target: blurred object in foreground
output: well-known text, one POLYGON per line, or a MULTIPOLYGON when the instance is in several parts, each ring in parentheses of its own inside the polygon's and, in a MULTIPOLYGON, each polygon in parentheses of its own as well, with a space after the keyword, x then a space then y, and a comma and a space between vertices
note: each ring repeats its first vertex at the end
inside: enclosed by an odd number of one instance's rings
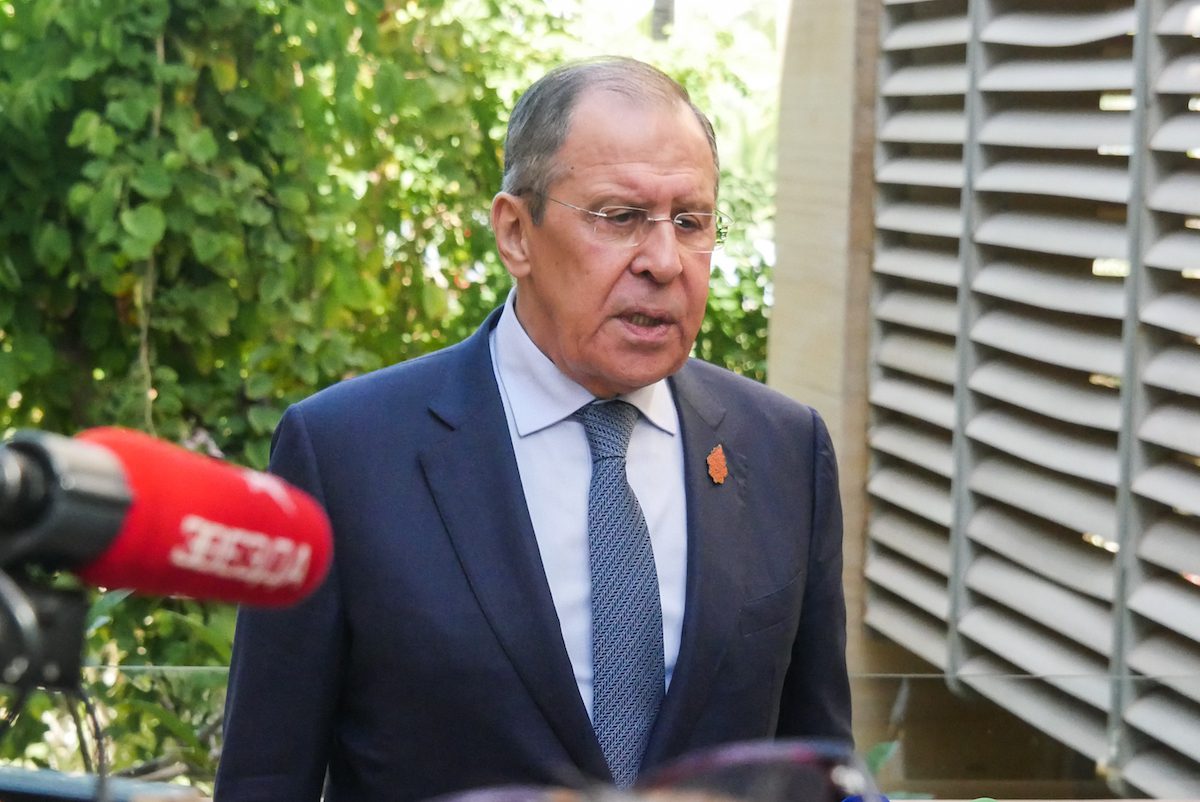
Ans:
POLYGON ((782 740, 740 742, 688 755, 647 776, 637 785, 638 797, 659 802, 840 802, 852 798, 858 802, 885 802, 864 764, 848 745, 827 741, 782 740))
POLYGON ((868 769, 848 745, 829 741, 785 740, 740 742, 690 754, 644 776, 631 790, 623 791, 611 786, 596 785, 574 790, 564 787, 504 786, 477 789, 437 798, 436 802, 888 802, 877 789, 868 769))

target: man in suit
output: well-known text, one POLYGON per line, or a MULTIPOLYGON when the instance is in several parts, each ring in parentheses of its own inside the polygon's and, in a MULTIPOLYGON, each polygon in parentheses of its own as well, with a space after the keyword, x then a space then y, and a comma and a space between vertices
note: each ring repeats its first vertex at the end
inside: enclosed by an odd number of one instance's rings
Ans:
POLYGON ((491 224, 516 289, 471 338, 441 351, 335 385, 288 409, 275 434, 271 470, 313 494, 327 508, 335 533, 334 567, 318 592, 292 609, 240 613, 231 670, 224 747, 215 790, 218 802, 318 800, 414 800, 490 785, 623 785, 684 753, 726 742, 784 736, 850 739, 839 505, 834 457, 826 429, 815 412, 751 381, 688 357, 706 308, 711 255, 723 236, 716 210, 718 165, 713 128, 679 85, 656 69, 631 59, 601 59, 558 67, 526 91, 509 120, 503 189, 494 199, 491 224), (607 524, 595 501, 592 441, 581 410, 612 401, 633 423, 627 451, 628 537, 648 538, 649 585, 635 592, 647 613, 616 613, 616 626, 592 623, 601 593, 588 545, 607 524), (628 669, 644 654, 655 666, 626 671, 650 699, 613 704, 608 698, 611 666, 628 669), (614 714, 622 730, 614 737, 605 722, 614 714))

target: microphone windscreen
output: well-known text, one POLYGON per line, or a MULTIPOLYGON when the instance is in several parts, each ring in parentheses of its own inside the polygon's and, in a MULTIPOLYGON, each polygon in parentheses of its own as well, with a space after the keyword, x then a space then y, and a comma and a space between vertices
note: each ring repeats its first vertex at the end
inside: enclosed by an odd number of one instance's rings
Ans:
POLYGON ((86 581, 100 586, 125 588, 151 595, 177 595, 262 606, 284 606, 300 601, 322 583, 331 561, 332 541, 329 520, 313 497, 273 475, 231 465, 129 429, 102 427, 83 431, 76 438, 105 447, 115 455, 124 470, 132 501, 117 537, 101 556, 76 572, 86 581))

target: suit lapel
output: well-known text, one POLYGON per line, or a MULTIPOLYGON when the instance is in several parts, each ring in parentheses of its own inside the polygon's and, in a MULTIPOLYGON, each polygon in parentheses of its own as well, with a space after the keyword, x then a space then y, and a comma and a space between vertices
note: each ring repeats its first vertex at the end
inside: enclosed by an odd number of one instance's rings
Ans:
MULTIPOLYGON (((593 775, 606 776, 607 768, 578 691, 530 521, 500 396, 494 378, 487 335, 498 317, 498 311, 461 348, 458 371, 449 371, 446 382, 429 407, 448 428, 446 438, 419 456, 435 502, 482 611, 528 691, 576 764, 593 775)), ((571 784, 577 779, 564 777, 571 784)))
POLYGON ((728 439, 733 427, 725 418, 725 407, 700 381, 690 364, 671 379, 683 437, 688 538, 688 563, 685 611, 680 650, 672 680, 651 736, 642 768, 651 767, 682 752, 686 745, 686 739, 704 705, 736 623, 741 581, 736 569, 741 566, 739 528, 743 504, 741 460, 728 439), (709 474, 707 455, 720 444, 728 462, 729 474, 720 485, 709 474))

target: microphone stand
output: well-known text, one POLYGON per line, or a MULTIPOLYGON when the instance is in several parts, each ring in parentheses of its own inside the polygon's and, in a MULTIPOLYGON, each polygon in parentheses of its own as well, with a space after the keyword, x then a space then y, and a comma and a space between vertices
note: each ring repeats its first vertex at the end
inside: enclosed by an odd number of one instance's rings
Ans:
MULTIPOLYGON (((6 736, 21 714, 32 692, 38 688, 64 692, 69 698, 80 697, 86 699, 82 683, 82 658, 88 601, 84 590, 44 587, 26 579, 18 580, 0 568, 0 683, 14 688, 14 697, 4 718, 0 723, 0 741, 6 736)), ((94 723, 99 772, 96 777, 94 802, 104 802, 108 799, 106 769, 102 734, 97 719, 94 723)), ((81 749, 87 750, 86 740, 80 732, 81 749)))

